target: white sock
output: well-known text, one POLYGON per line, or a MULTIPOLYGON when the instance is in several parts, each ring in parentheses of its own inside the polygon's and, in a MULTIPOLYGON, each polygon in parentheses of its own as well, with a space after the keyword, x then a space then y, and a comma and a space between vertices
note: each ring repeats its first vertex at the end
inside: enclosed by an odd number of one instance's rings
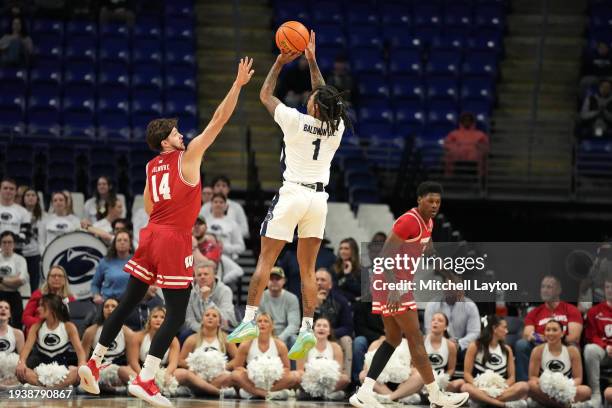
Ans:
POLYGON ((301 332, 306 330, 308 329, 312 329, 313 327, 313 317, 303 317, 301 327, 299 331, 301 332))
POLYGON ((104 357, 107 350, 107 347, 101 345, 101 344, 97 343, 91 357, 95 362, 98 369, 101 365, 104 357))
POLYGON ((362 385, 359 390, 361 392, 374 393, 373 389, 376 381, 372 378, 366 377, 362 385))
POLYGON ((147 354, 144 364, 143 368, 139 374, 142 381, 148 381, 154 378, 157 371, 160 365, 161 359, 147 354))
POLYGON ((432 397, 436 396, 441 392, 437 382, 434 380, 433 382, 429 384, 425 384, 425 386, 428 392, 429 396, 433 396, 432 397))
POLYGON ((256 316, 258 311, 258 306, 253 306, 247 305, 246 307, 245 314, 243 320, 243 322, 249 322, 255 319, 256 316))

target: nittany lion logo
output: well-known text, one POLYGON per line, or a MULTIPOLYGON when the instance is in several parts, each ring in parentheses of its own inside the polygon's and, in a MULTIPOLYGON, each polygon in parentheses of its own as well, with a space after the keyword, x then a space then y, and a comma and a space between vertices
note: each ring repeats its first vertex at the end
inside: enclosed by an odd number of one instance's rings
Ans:
POLYGON ((88 246, 76 246, 65 250, 56 255, 51 261, 51 265, 59 265, 65 268, 67 272, 68 278, 70 284, 77 284, 90 281, 103 255, 99 250, 88 246))
POLYGON ((12 272, 12 268, 11 267, 7 265, 2 265, 4 266, 0 266, 0 276, 5 277, 10 276, 12 272))
POLYGON ((443 364, 443 358, 440 354, 434 353, 433 354, 429 354, 429 360, 432 366, 437 366, 443 364))
POLYGON ((495 354, 491 354, 489 357, 489 364, 493 366, 497 366, 502 364, 502 359, 499 355, 495 354))
POLYGON ((12 218, 13 217, 11 213, 3 212, 5 213, 0 214, 0 218, 1 220, 7 222, 5 221, 10 221, 12 218))
POLYGON ((117 344, 115 340, 113 340, 109 346, 107 351, 111 352, 116 350, 117 346, 117 344))
POLYGON ((11 345, 9 341, 5 339, 0 339, 0 352, 5 352, 9 350, 10 346, 11 345))
POLYGON ((52 347, 58 345, 60 342, 60 337, 57 335, 53 333, 49 333, 44 337, 43 341, 44 345, 52 347))
POLYGON ((56 224, 56 229, 60 231, 64 230, 68 228, 68 224, 63 223, 60 223, 56 224))
POLYGON ((550 360, 546 365, 547 369, 553 372, 564 372, 565 370, 565 365, 562 361, 558 360, 550 360))

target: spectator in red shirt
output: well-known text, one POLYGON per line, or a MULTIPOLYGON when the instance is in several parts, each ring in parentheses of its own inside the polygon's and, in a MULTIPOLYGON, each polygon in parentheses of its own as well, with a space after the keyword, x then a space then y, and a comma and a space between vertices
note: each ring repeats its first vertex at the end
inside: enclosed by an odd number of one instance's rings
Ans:
POLYGON ((476 128, 476 122, 474 114, 466 112, 461 114, 459 121, 459 127, 447 135, 444 141, 445 157, 445 175, 452 175, 454 171, 457 162, 469 162, 477 164, 480 176, 484 173, 486 159, 489 149, 489 137, 484 133, 476 128))
POLYGON ((563 329, 566 334, 566 340, 568 344, 578 344, 581 336, 583 325, 582 317, 578 309, 574 306, 568 303, 560 301, 561 287, 561 283, 556 277, 549 275, 543 278, 541 282, 541 297, 544 303, 530 311, 525 318, 523 336, 515 345, 517 373, 516 378, 517 381, 528 381, 529 359, 532 351, 536 345, 545 342, 543 337, 546 323, 553 319, 561 322, 563 329))
POLYGON ((600 382, 600 367, 612 365, 612 276, 607 276, 604 283, 604 287, 605 301, 594 306, 588 311, 585 334, 587 344, 584 349, 585 366, 590 387, 593 391, 592 400, 598 401, 601 405, 600 382))

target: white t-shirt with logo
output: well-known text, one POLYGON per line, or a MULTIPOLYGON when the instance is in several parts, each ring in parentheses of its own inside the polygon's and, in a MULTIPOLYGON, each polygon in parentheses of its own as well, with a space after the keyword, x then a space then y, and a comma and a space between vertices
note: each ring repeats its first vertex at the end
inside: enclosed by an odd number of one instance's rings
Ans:
MULTIPOLYGON (((14 277, 19 277, 24 283, 29 282, 29 275, 27 269, 27 264, 25 258, 18 254, 14 253, 9 258, 0 253, 0 274, 3 278, 14 277)), ((0 291, 9 291, 16 292, 20 289, 6 286, 0 283, 0 291)))
POLYGON ((80 229, 80 221, 75 215, 60 216, 53 214, 48 214, 41 222, 39 229, 39 240, 41 247, 41 253, 44 252, 44 248, 54 239, 67 233, 80 229))
POLYGON ((21 224, 30 222, 31 217, 29 212, 23 207, 17 204, 13 204, 9 206, 5 206, 0 203, 0 233, 6 231, 10 231, 17 235, 20 231, 21 224))
POLYGON ((320 182, 325 185, 329 184, 331 162, 337 149, 340 145, 345 126, 341 119, 336 133, 329 134, 329 129, 319 120, 311 116, 303 114, 294 108, 290 108, 281 103, 275 108, 274 119, 279 125, 283 133, 283 145, 280 157, 283 180, 298 183, 315 183, 320 182))

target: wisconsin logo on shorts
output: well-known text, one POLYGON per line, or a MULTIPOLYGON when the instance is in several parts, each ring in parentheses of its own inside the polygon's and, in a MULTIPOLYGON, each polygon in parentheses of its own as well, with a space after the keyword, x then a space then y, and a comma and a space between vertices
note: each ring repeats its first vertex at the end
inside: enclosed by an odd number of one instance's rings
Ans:
POLYGON ((186 257, 184 261, 185 263, 185 268, 188 269, 188 268, 193 266, 193 255, 190 255, 186 257))

